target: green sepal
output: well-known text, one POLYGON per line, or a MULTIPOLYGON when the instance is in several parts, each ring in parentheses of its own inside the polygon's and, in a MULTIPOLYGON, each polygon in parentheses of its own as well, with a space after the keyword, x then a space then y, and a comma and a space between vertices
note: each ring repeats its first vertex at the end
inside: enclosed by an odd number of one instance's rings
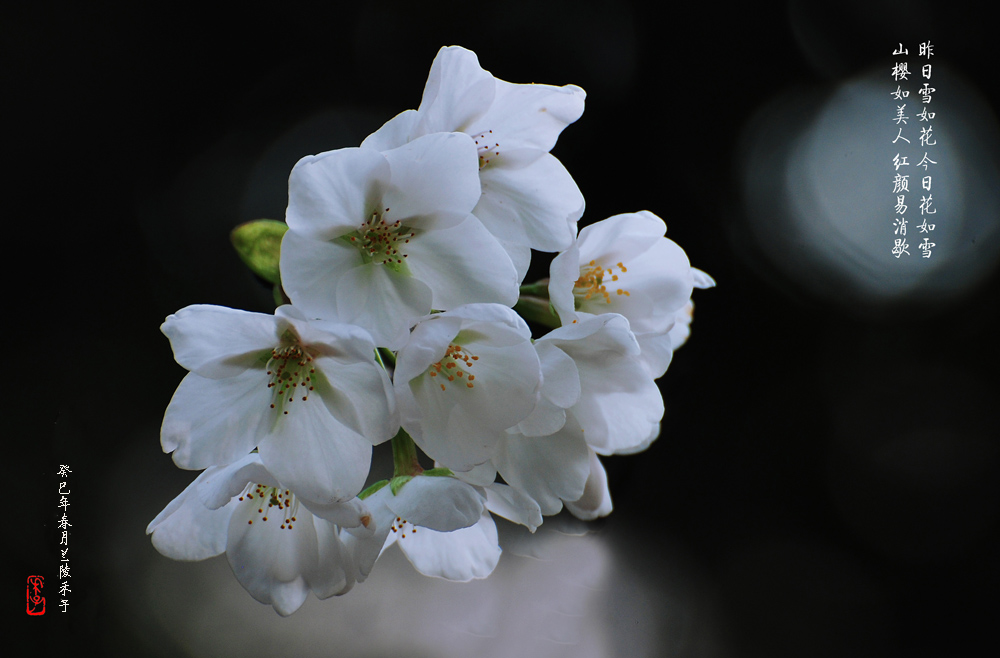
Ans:
POLYGON ((553 329, 561 326, 560 319, 553 306, 548 300, 538 297, 522 295, 512 309, 519 314, 525 320, 531 322, 553 329))
POLYGON ((444 467, 438 467, 423 471, 422 475, 434 477, 454 476, 453 472, 449 469, 444 467))
POLYGON ((363 500, 375 493, 381 489, 389 483, 389 481, 383 479, 371 485, 362 491, 358 496, 359 499, 363 500))
POLYGON ((392 492, 394 496, 398 494, 398 492, 405 484, 411 480, 415 476, 409 475, 403 475, 392 478, 389 484, 392 492))
POLYGON ((394 367, 396 363, 396 355, 390 350, 386 348, 380 347, 375 349, 378 356, 383 365, 383 366, 388 365, 394 367))
POLYGON ((240 225, 233 229, 230 235, 231 241, 239 257, 256 275, 273 284, 280 284, 279 262, 281 241, 288 227, 284 222, 267 219, 258 219, 240 225))

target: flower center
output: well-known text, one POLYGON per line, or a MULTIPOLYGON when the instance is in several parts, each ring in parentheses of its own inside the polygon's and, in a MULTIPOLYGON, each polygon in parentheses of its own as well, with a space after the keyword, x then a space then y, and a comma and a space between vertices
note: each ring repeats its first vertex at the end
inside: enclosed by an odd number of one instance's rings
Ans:
POLYGON ((477 147, 479 160, 479 168, 482 169, 493 159, 499 156, 498 144, 494 139, 493 130, 488 131, 472 136, 477 147))
POLYGON ((271 356, 266 365, 266 373, 271 378, 267 386, 272 391, 271 409, 281 409, 284 415, 288 415, 288 410, 283 408, 299 397, 302 402, 308 400, 309 393, 314 390, 315 369, 312 364, 313 358, 301 345, 291 345, 272 349, 271 356))
MULTIPOLYGON (((574 284, 574 293, 577 309, 583 303, 598 295, 604 298, 605 302, 611 304, 611 294, 604 281, 617 282, 620 275, 614 274, 613 268, 605 268, 595 260, 591 260, 588 264, 580 269, 580 276, 574 284)), ((627 290, 619 287, 615 289, 615 294, 620 295, 631 296, 627 290)), ((627 273, 627 268, 622 262, 618 262, 616 266, 622 274, 627 273)))
POLYGON ((393 533, 399 533, 401 539, 405 539, 407 531, 415 534, 417 530, 417 526, 414 525, 406 520, 399 517, 396 517, 392 523, 390 528, 393 533))
MULTIPOLYGON (((267 522, 271 516, 276 516, 275 521, 280 523, 280 529, 292 530, 299 504, 295 496, 289 490, 260 484, 250 484, 239 498, 241 502, 246 501, 257 508, 258 519, 262 522, 267 522)), ((253 525, 254 519, 249 519, 247 523, 253 525)))
POLYGON ((443 358, 429 367, 428 372, 431 377, 440 377, 439 384, 443 392, 447 387, 445 380, 452 383, 457 379, 466 379, 466 388, 474 388, 475 375, 468 373, 462 366, 469 368, 480 358, 469 353, 460 345, 450 344, 443 358))
POLYGON ((399 272, 404 266, 404 260, 409 256, 404 252, 406 244, 416 235, 409 227, 403 226, 399 220, 390 223, 385 220, 384 213, 388 213, 390 209, 386 208, 383 214, 377 211, 373 212, 370 218, 361 224, 358 229, 344 236, 347 241, 359 250, 365 263, 373 262, 385 265, 399 272))

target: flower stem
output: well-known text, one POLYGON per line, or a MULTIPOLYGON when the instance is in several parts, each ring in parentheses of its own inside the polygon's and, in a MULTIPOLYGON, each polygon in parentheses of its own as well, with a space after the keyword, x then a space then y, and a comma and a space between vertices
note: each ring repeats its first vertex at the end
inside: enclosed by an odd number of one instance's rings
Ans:
POLYGON ((518 313, 526 320, 551 328, 557 328, 561 326, 559 318, 551 308, 549 301, 546 299, 530 296, 521 296, 513 309, 518 313))
POLYGON ((527 284, 521 285, 519 290, 521 295, 524 295, 548 299, 548 288, 549 280, 546 278, 531 284, 527 284))
POLYGON ((393 452, 394 472, 393 477, 408 476, 418 475, 423 472, 423 468, 419 465, 416 447, 412 439, 405 430, 401 428, 397 434, 392 438, 391 443, 393 452))
POLYGON ((273 298, 276 308, 283 305, 291 303, 290 302, 280 283, 273 284, 272 291, 273 298))

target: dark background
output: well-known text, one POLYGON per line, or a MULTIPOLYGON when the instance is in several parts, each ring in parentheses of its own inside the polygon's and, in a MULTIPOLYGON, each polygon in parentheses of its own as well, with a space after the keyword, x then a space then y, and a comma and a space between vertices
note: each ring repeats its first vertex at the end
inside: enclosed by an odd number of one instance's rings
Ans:
MULTIPOLYGON (((622 212, 649 209, 666 219, 670 236, 720 285, 697 293, 693 334, 661 382, 667 408, 661 438, 644 454, 606 459, 616 511, 594 528, 672 613, 638 651, 628 631, 613 636, 620 651, 681 656, 972 656, 996 646, 1000 493, 996 373, 998 322, 995 215, 981 216, 968 244, 938 239, 941 263, 953 249, 979 276, 943 292, 932 285, 904 294, 867 295, 791 252, 774 251, 742 189, 749 161, 744 146, 762 107, 789 91, 802 95, 805 114, 844 81, 873 71, 890 101, 892 48, 932 40, 938 63, 975 90, 989 111, 982 138, 992 150, 997 58, 989 25, 957 3, 753 3, 732 7, 701 4, 678 12, 638 2, 540 2, 326 3, 323 10, 239 7, 226 15, 115 7, 65 10, 51 5, 7 9, 0 27, 4 126, 6 267, 4 414, 7 455, 7 609, 42 654, 96 646, 107 655, 177 655, 195 651, 145 609, 157 600, 139 592, 149 566, 164 562, 143 535, 147 522, 192 479, 159 450, 157 432, 162 413, 183 373, 157 328, 165 316, 192 302, 269 312, 271 293, 244 269, 227 242, 231 227, 257 217, 283 218, 289 168, 303 155, 354 145, 400 110, 416 107, 436 49, 455 43, 476 51, 484 68, 507 81, 581 85, 588 93, 585 115, 565 131, 554 152, 575 177, 588 202, 583 224, 622 212), (72 575, 69 613, 57 613, 56 468, 71 466, 72 575), (20 591, 31 573, 45 576, 49 611, 44 618, 24 618, 20 591)), ((883 206, 871 212, 887 225, 893 202, 887 188, 883 206)), ((888 268, 892 233, 881 235, 888 268)), ((947 99, 949 74, 941 73, 940 95, 947 99)), ((324 606, 348 606, 355 592, 324 606)), ((995 168, 977 174, 996 183, 995 168)))

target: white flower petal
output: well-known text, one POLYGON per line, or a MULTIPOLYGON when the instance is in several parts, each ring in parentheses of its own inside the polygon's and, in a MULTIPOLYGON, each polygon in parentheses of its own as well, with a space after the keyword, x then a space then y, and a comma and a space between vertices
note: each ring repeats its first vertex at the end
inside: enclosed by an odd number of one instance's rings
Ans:
POLYGON ((354 230, 371 217, 373 211, 380 208, 380 201, 389 183, 390 167, 385 158, 376 151, 358 148, 346 148, 303 158, 293 168, 289 178, 289 203, 286 213, 286 221, 291 229, 315 239, 329 240, 354 230))
POLYGON ((496 323, 508 327, 514 331, 502 331, 502 333, 491 333, 491 339, 498 345, 514 345, 530 340, 532 334, 525 321, 512 309, 503 305, 488 303, 478 303, 474 304, 468 304, 452 309, 447 315, 451 317, 460 317, 472 322, 464 324, 466 328, 473 328, 478 332, 480 325, 485 332, 488 323, 496 323))
POLYGON ((275 321, 273 316, 210 305, 191 305, 167 317, 160 330, 170 339, 176 362, 187 369, 204 377, 217 378, 234 376, 258 365, 260 354, 269 352, 277 337, 275 321))
POLYGON ((197 490, 197 494, 203 505, 210 509, 216 509, 231 503, 232 499, 241 494, 251 482, 267 486, 278 487, 279 483, 274 477, 263 465, 258 453, 250 453, 233 463, 223 467, 215 467, 205 470, 204 479, 197 490))
POLYGON ((590 457, 591 472, 587 482, 584 494, 581 498, 575 501, 564 501, 565 507, 573 514, 582 520, 591 520, 609 515, 613 508, 604 467, 595 453, 591 452, 590 457))
POLYGON ((526 526, 533 533, 543 522, 542 514, 537 502, 519 490, 504 484, 496 483, 491 485, 486 489, 487 497, 487 509, 491 512, 516 523, 526 526))
POLYGON ((344 502, 336 502, 323 505, 310 501, 306 507, 317 517, 323 519, 342 528, 358 528, 361 534, 371 531, 364 523, 372 524, 371 515, 365 503, 356 497, 344 502))
POLYGON ((444 476, 416 476, 404 485, 396 494, 385 499, 386 504, 399 518, 419 527, 445 532, 467 527, 477 522, 484 509, 486 495, 480 490, 455 478, 444 476))
POLYGON ((696 268, 691 267, 694 281, 694 285, 696 288, 705 289, 715 287, 716 283, 712 277, 706 273, 696 268))
POLYGON ((420 119, 417 134, 457 131, 464 131, 489 108, 494 99, 496 84, 492 75, 481 68, 475 53, 461 47, 453 46, 440 49, 432 64, 419 108, 420 119))
POLYGON ((289 229, 283 238, 279 263, 282 287, 295 306, 312 317, 334 320, 338 319, 337 284, 341 277, 353 269, 362 266, 363 261, 359 250, 340 240, 326 241, 313 239, 289 229))
POLYGON ((499 441, 493 455, 493 460, 500 474, 509 485, 523 492, 536 501, 545 515, 556 514, 561 508, 563 499, 574 500, 582 496, 590 470, 588 459, 588 449, 582 429, 570 413, 565 424, 561 430, 552 435, 543 437, 526 437, 519 434, 508 434, 499 441))
POLYGON ((355 432, 363 436, 376 445, 392 438, 398 430, 398 420, 394 404, 390 403, 391 385, 385 372, 372 361, 364 363, 342 361, 330 356, 321 356, 312 361, 318 374, 324 377, 329 386, 317 386, 309 395, 317 394, 324 402, 332 415, 355 432))
POLYGON ((517 276, 516 277, 519 285, 524 279, 530 266, 531 256, 531 248, 525 243, 518 243, 510 242, 498 239, 498 241, 506 252, 511 261, 514 266, 517 276))
POLYGON ((569 246, 575 236, 575 223, 583 214, 585 205, 583 196, 572 177, 555 157, 546 153, 526 167, 505 166, 503 156, 481 171, 482 195, 473 212, 498 239, 527 245, 534 249, 547 252, 561 251, 569 246))
POLYGON ((582 401, 570 411, 586 431, 585 436, 588 444, 600 454, 609 454, 627 450, 648 440, 650 435, 658 426, 664 412, 662 396, 651 377, 638 363, 610 358, 602 362, 598 360, 584 366, 578 359, 583 387, 582 401))
POLYGON ((152 534, 152 544, 162 555, 177 560, 201 560, 218 555, 225 551, 230 517, 234 510, 233 506, 210 509, 203 504, 196 491, 211 469, 201 474, 160 512, 147 527, 146 534, 152 534))
POLYGON ((354 567, 353 577, 358 582, 363 582, 370 574, 375 562, 384 549, 396 539, 390 530, 396 516, 385 503, 392 494, 389 486, 386 486, 364 500, 371 516, 369 527, 346 528, 341 537, 345 546, 346 551, 351 557, 354 567))
POLYGON ((507 431, 514 431, 525 436, 548 436, 560 430, 566 422, 566 408, 552 403, 550 400, 540 397, 534 409, 529 416, 507 431))
POLYGON ((314 594, 321 600, 332 596, 344 594, 351 589, 356 581, 355 570, 350 554, 342 542, 334 525, 321 518, 314 519, 318 551, 316 568, 306 573, 306 577, 314 594))
POLYGON ((643 253, 626 264, 629 271, 620 275, 619 286, 632 291, 640 291, 655 302, 655 309, 649 317, 670 316, 690 299, 694 283, 691 267, 684 251, 674 242, 665 237, 657 240, 643 253))
POLYGON ((305 575, 316 573, 318 562, 318 541, 312 515, 307 513, 300 515, 292 530, 282 529, 275 518, 270 523, 261 521, 255 505, 246 501, 236 507, 229 524, 229 539, 226 554, 234 574, 242 586, 258 601, 272 605, 279 614, 286 617, 296 611, 305 600, 310 589, 305 575))
POLYGON ((518 299, 520 281, 517 272, 502 246, 474 215, 468 215, 463 222, 448 229, 420 232, 411 240, 408 265, 414 277, 424 282, 431 288, 433 295, 432 308, 439 310, 447 310, 463 304, 478 302, 490 302, 512 306, 518 299))
POLYGON ((665 373, 672 359, 673 350, 680 346, 684 341, 689 333, 688 324, 677 322, 672 329, 665 333, 659 333, 637 334, 636 337, 641 349, 640 359, 653 379, 657 379, 665 373))
MULTIPOLYGON (((468 472, 488 460, 494 445, 503 431, 497 427, 505 422, 496 423, 495 412, 490 423, 484 423, 475 412, 469 412, 467 401, 458 399, 454 394, 437 394, 437 384, 424 378, 423 396, 427 410, 424 415, 423 430, 420 440, 414 439, 425 453, 455 471, 468 472)), ((485 405, 480 403, 477 409, 482 409, 485 405)))
POLYGON ((629 355, 634 356, 639 354, 639 348, 627 319, 619 314, 608 313, 599 315, 593 315, 580 313, 578 322, 560 327, 543 336, 539 341, 551 344, 566 352, 576 360, 593 357, 602 359, 603 353, 610 351, 619 355, 629 355))
POLYGON ((586 95, 583 89, 574 85, 560 87, 540 84, 516 84, 497 79, 495 96, 488 112, 475 122, 474 132, 491 129, 504 137, 505 142, 502 146, 508 149, 533 148, 548 152, 553 148, 562 130, 571 123, 575 122, 583 114, 586 95))
POLYGON ((481 193, 478 164, 475 145, 469 136, 461 133, 439 133, 421 137, 382 154, 389 163, 391 171, 391 184, 382 198, 383 211, 382 218, 388 224, 398 221, 409 228, 436 229, 454 226, 464 221, 478 201, 481 193))
POLYGON ((414 327, 405 346, 398 352, 394 380, 397 389, 415 377, 423 373, 434 363, 442 359, 449 345, 461 329, 463 318, 449 314, 435 314, 424 318, 414 327))
POLYGON ((662 219, 647 210, 634 213, 626 213, 613 216, 580 229, 578 241, 581 265, 595 258, 607 267, 620 261, 626 262, 649 249, 659 239, 664 237, 666 226, 662 219))
MULTIPOLYGON (((496 481, 497 471, 492 462, 488 461, 479 464, 467 471, 453 471, 454 475, 461 480, 472 485, 484 487, 492 485, 496 481)), ((437 468, 440 465, 435 462, 437 468)))
POLYGON ((567 250, 557 255, 550 264, 550 277, 548 287, 549 298, 558 315, 563 326, 570 326, 577 317, 574 294, 574 284, 580 276, 580 255, 578 243, 574 242, 567 250))
POLYGON ((542 381, 539 401, 531 414, 517 425, 517 432, 526 436, 546 436, 555 433, 564 425, 566 417, 565 410, 579 401, 581 391, 578 371, 572 358, 557 347, 554 342, 543 339, 535 342, 535 348, 540 360, 542 372, 542 381))
MULTIPOLYGON (((577 319, 591 315, 596 316, 614 314, 626 317, 634 332, 665 331, 672 324, 674 311, 648 291, 630 286, 621 290, 628 290, 629 294, 618 294, 616 289, 612 289, 607 299, 598 294, 579 303, 577 311, 577 319)), ((634 272, 630 267, 628 274, 634 272)))
POLYGON ((322 401, 311 399, 305 401, 297 400, 286 405, 287 415, 281 415, 278 421, 278 431, 261 442, 258 448, 262 462, 278 480, 305 501, 323 504, 350 499, 357 495, 363 487, 370 466, 372 443, 335 419, 322 401))
POLYGON ((343 275, 337 283, 337 316, 340 321, 360 325, 371 333, 377 345, 396 350, 405 344, 411 324, 431 310, 432 292, 426 284, 414 278, 375 263, 368 263, 354 268, 343 275))
MULTIPOLYGON (((289 318, 289 322, 293 325, 295 335, 299 336, 299 342, 319 349, 320 354, 334 357, 341 363, 361 362, 368 363, 373 361, 374 342, 369 332, 356 325, 317 319, 307 321, 303 318, 289 318)), ((299 310, 289 304, 276 308, 275 315, 285 315, 299 310)))
POLYGON ((657 424, 651 428, 650 432, 647 437, 643 440, 630 446, 616 450, 615 454, 622 455, 636 454, 644 451, 659 437, 660 431, 660 426, 657 424))
POLYGON ((573 358, 560 349, 556 341, 544 337, 535 343, 543 375, 543 383, 541 389, 541 395, 560 407, 569 408, 579 401, 581 392, 579 374, 573 358))
POLYGON ((674 326, 667 332, 671 342, 672 349, 676 349, 683 345, 689 337, 691 331, 690 327, 693 320, 694 303, 690 300, 681 310, 677 311, 674 326))
POLYGON ((425 575, 460 582, 487 577, 495 568, 501 552, 498 542, 496 527, 488 511, 484 509, 476 525, 449 532, 438 532, 423 528, 398 540, 398 544, 417 571, 425 575))
POLYGON ((274 416, 270 408, 271 392, 262 371, 250 370, 240 375, 223 379, 207 379, 190 372, 181 382, 167 407, 161 429, 161 442, 164 452, 172 452, 174 462, 182 468, 197 469, 234 462, 249 453, 257 444, 258 439, 270 431, 274 416))
POLYGON ((414 133, 419 116, 416 110, 404 110, 388 121, 380 128, 369 136, 361 143, 361 147, 379 151, 386 151, 396 148, 405 144, 415 137, 414 133))

